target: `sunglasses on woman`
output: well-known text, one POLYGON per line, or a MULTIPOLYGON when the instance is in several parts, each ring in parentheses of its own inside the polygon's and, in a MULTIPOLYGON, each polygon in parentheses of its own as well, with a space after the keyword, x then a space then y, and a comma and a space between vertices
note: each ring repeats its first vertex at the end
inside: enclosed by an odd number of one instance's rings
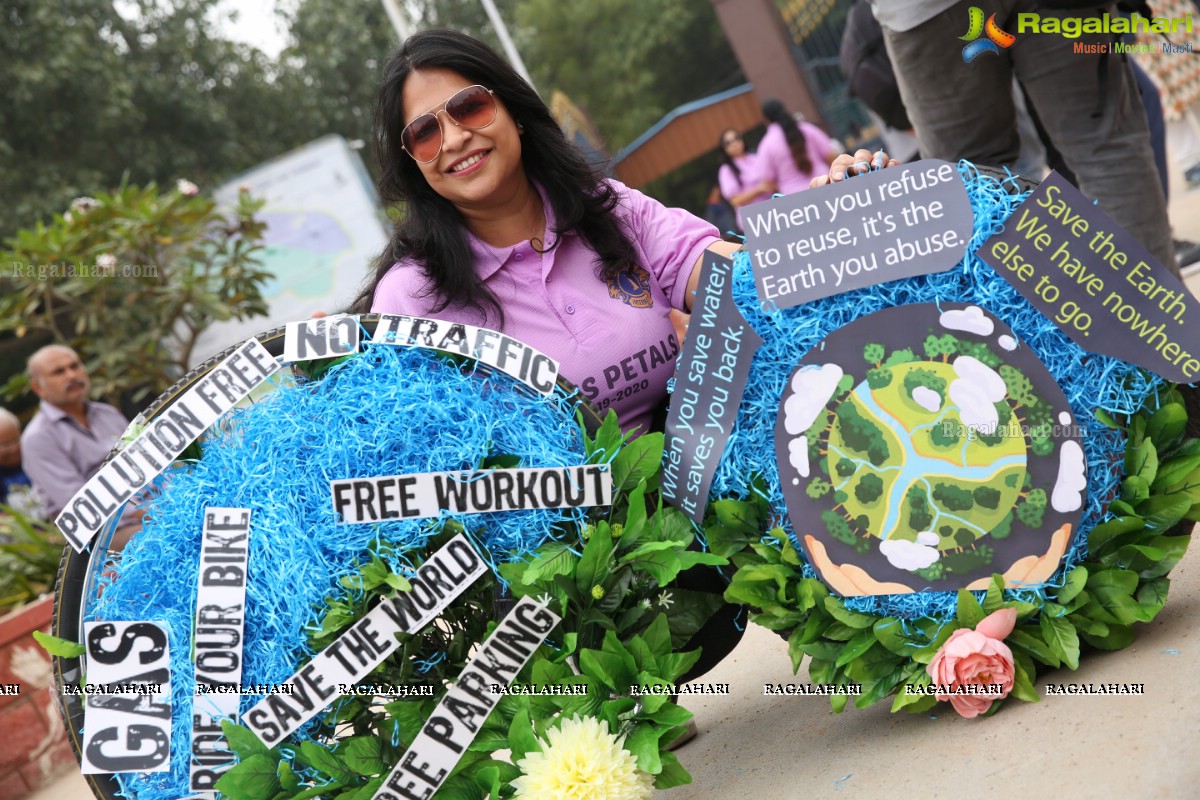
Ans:
POLYGON ((496 119, 497 104, 492 91, 480 85, 472 85, 457 92, 442 104, 415 118, 403 130, 401 136, 402 147, 416 162, 427 163, 436 159, 441 151, 444 138, 438 115, 444 111, 449 120, 458 126, 472 130, 484 129, 496 119))

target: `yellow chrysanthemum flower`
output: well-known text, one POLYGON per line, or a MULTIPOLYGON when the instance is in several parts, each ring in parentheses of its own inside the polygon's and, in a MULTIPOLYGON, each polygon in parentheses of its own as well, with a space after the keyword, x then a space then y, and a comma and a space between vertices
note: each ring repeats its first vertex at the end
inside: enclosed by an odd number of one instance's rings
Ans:
POLYGON ((542 752, 531 753, 516 764, 524 773, 513 782, 518 800, 651 800, 654 791, 653 777, 637 769, 636 757, 622 747, 622 741, 608 731, 607 722, 590 717, 565 719, 560 728, 547 731, 548 742, 542 752))

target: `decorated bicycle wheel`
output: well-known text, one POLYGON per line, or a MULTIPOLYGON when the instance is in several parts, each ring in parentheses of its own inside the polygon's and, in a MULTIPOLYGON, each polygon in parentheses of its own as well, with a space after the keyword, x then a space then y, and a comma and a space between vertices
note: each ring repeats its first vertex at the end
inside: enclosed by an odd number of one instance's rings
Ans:
POLYGON ((217 356, 156 401, 98 474, 107 478, 67 507, 76 518, 59 521, 85 549, 65 555, 56 603, 57 673, 69 735, 96 796, 141 798, 301 796, 399 796, 417 772, 446 794, 494 790, 504 796, 561 779, 562 738, 580 738, 611 768, 612 796, 637 797, 686 781, 687 775, 665 748, 691 716, 662 692, 691 668, 700 653, 683 647, 724 603, 719 596, 675 585, 680 572, 725 561, 694 548, 695 529, 681 514, 654 502, 663 437, 651 434, 629 442, 612 414, 603 422, 545 356, 499 333, 431 320, 369 316, 328 318, 271 331, 217 356), (199 427, 199 445, 157 457, 172 464, 148 480, 145 523, 120 554, 106 554, 104 535, 87 546, 89 528, 103 528, 90 512, 134 465, 199 427))

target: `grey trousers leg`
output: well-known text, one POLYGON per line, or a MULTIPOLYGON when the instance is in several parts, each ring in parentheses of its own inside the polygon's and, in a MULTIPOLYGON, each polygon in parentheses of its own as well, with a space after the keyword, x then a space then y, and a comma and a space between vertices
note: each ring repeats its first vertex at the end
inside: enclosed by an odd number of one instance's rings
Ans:
POLYGON ((1075 172, 1081 192, 1098 203, 1117 223, 1137 239, 1166 267, 1177 275, 1164 194, 1158 179, 1145 116, 1132 72, 1125 56, 1075 53, 1073 42, 1089 44, 1111 42, 1104 34, 1084 34, 1073 40, 1054 34, 1016 34, 1017 12, 1082 16, 1082 12, 1055 12, 1037 5, 1031 0, 964 0, 908 32, 884 30, 885 39, 908 113, 919 139, 923 155, 952 161, 964 158, 980 165, 1011 166, 1020 154, 1011 80, 1014 75, 1024 86, 1034 109, 1069 167, 1075 172), (961 36, 967 32, 968 7, 980 5, 986 17, 994 13, 1001 28, 1017 36, 1016 42, 998 55, 983 53, 970 64, 963 62, 961 36))

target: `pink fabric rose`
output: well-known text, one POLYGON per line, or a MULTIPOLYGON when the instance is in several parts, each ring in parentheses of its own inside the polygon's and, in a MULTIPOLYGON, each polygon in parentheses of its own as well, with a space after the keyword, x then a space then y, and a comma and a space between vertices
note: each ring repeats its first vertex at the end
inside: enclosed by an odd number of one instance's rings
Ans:
POLYGON ((1004 699, 1011 691, 1014 680, 1014 663, 1011 650, 1002 640, 1010 634, 1015 626, 1017 613, 1014 608, 1001 608, 981 620, 974 630, 964 629, 955 630, 941 648, 926 669, 938 691, 935 697, 942 702, 948 700, 961 716, 971 718, 987 711, 995 700, 1004 699))

